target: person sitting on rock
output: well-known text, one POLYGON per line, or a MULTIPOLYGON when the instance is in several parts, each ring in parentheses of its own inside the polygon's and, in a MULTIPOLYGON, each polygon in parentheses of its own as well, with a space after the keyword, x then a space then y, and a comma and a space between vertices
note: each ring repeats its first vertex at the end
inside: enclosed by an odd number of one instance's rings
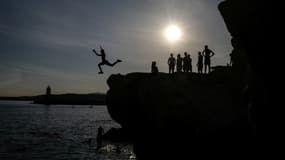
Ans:
POLYGON ((92 50, 96 55, 101 57, 102 61, 98 64, 98 67, 100 71, 99 74, 103 74, 103 72, 101 66, 103 65, 107 65, 112 67, 118 63, 121 62, 123 62, 119 59, 113 63, 111 63, 107 60, 106 59, 106 55, 104 50, 100 45, 100 53, 102 54, 97 53, 95 49, 92 50))
POLYGON ((151 67, 151 73, 157 74, 159 71, 157 65, 156 67, 156 63, 157 62, 153 61, 151 67))

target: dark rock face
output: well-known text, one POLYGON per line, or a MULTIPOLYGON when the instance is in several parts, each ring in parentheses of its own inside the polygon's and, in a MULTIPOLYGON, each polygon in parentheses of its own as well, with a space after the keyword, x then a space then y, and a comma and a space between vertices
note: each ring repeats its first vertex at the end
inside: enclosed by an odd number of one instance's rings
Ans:
POLYGON ((225 77, 219 77, 221 73, 215 72, 210 75, 184 74, 177 74, 173 75, 163 74, 155 75, 144 73, 135 73, 124 76, 120 75, 113 75, 107 80, 110 87, 108 92, 107 101, 108 108, 112 117, 126 128, 135 128, 138 122, 149 123, 147 126, 151 126, 157 128, 163 128, 167 127, 172 123, 179 126, 182 123, 187 126, 195 126, 201 133, 204 130, 211 130, 207 127, 211 127, 215 133, 215 129, 228 127, 237 118, 236 111, 239 107, 232 95, 233 94, 229 87, 229 77, 226 75, 222 75, 225 77))
POLYGON ((279 40, 284 34, 284 25, 280 22, 284 17, 283 11, 284 9, 284 5, 282 1, 254 0, 226 0, 219 5, 219 9, 229 31, 232 36, 232 40, 235 54, 233 54, 238 64, 247 62, 252 71, 249 78, 248 91, 250 95, 250 112, 252 113, 251 118, 256 124, 256 112, 257 108, 261 110, 262 114, 259 115, 259 119, 268 121, 259 127, 264 127, 264 131, 269 130, 271 131, 277 128, 276 122, 281 120, 273 120, 275 118, 268 118, 269 113, 273 114, 272 117, 278 117, 279 107, 273 108, 284 102, 279 93, 284 91, 282 90, 284 83, 279 80, 279 74, 283 72, 283 67, 279 67, 279 65, 284 63, 284 59, 279 57, 284 53, 280 52, 280 48, 283 48, 283 40, 279 40), (268 120, 272 120, 269 124, 268 120), (265 125, 267 122, 268 126, 265 125))
POLYGON ((109 112, 114 120, 120 123, 124 129, 128 130, 131 136, 130 138, 134 143, 134 147, 137 155, 143 159, 150 159, 150 155, 157 157, 168 156, 163 158, 177 158, 178 155, 188 154, 187 150, 190 148, 197 150, 206 150, 203 144, 208 143, 208 140, 214 140, 219 137, 224 139, 231 138, 243 138, 251 136, 246 100, 233 84, 231 72, 231 68, 225 67, 206 75, 201 75, 188 73, 179 73, 171 75, 160 73, 155 75, 146 73, 132 73, 124 76, 120 75, 112 75, 107 82, 110 88, 107 95, 107 104, 109 112), (164 154, 164 152, 168 152, 173 154, 164 154), (180 146, 179 150, 176 146, 180 146))

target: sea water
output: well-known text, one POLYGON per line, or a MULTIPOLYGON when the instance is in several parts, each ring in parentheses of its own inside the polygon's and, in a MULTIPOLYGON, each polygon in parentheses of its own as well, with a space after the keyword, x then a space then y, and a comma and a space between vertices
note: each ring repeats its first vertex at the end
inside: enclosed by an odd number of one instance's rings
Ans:
POLYGON ((118 128, 121 126, 112 120, 108 113, 106 106, 90 106, 68 105, 46 105, 32 104, 31 102, 17 101, 0 101, 0 159, 4 160, 8 159, 15 160, 29 159, 30 160, 45 160, 49 159, 56 160, 111 160, 132 159, 135 157, 132 151, 132 146, 128 144, 116 143, 103 143, 103 147, 96 151, 97 144, 96 143, 97 127, 102 126, 105 131, 112 128, 118 128), (121 148, 119 153, 116 148, 121 148))

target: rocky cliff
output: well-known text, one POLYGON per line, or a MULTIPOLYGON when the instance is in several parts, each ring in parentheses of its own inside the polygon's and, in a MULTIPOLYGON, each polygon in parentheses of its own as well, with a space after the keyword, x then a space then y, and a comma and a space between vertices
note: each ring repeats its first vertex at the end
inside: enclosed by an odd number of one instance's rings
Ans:
MULTIPOLYGON (((120 123, 125 130, 127 130, 134 143, 137 154, 143 156, 150 155, 164 155, 159 153, 167 151, 175 154, 177 150, 172 146, 182 146, 187 144, 189 148, 194 148, 198 150, 198 146, 202 147, 206 139, 213 140, 218 137, 225 139, 234 137, 238 139, 252 136, 248 112, 247 101, 240 79, 237 85, 230 67, 223 67, 207 75, 201 75, 193 73, 178 73, 170 75, 163 73, 156 74, 146 73, 132 73, 125 75, 112 75, 107 82, 110 88, 107 94, 107 104, 109 112, 113 119, 120 123)), ((180 147, 179 152, 183 150, 180 147)))
MULTIPOLYGON (((191 157, 195 154, 200 156, 209 155, 213 158, 214 155, 227 155, 234 152, 228 158, 254 153, 253 150, 258 147, 255 142, 256 126, 256 108, 266 108, 266 111, 277 113, 279 109, 275 110, 271 107, 278 106, 280 99, 279 91, 283 83, 277 80, 278 75, 271 71, 281 72, 282 67, 277 67, 276 64, 283 64, 280 51, 283 41, 277 40, 284 33, 284 28, 280 21, 283 17, 284 6, 281 1, 255 0, 224 0, 218 8, 232 37, 232 44, 233 48, 232 57, 233 65, 231 69, 217 71, 205 76, 201 76, 194 74, 178 74, 172 75, 160 74, 156 75, 139 73, 134 73, 126 75, 112 75, 108 81, 110 88, 107 97, 108 108, 113 118, 129 130, 137 154, 140 159, 179 159, 180 155, 191 157)), ((276 121, 268 124, 273 138, 276 134, 272 126, 276 121)), ((258 117, 268 120, 267 113, 258 117)))

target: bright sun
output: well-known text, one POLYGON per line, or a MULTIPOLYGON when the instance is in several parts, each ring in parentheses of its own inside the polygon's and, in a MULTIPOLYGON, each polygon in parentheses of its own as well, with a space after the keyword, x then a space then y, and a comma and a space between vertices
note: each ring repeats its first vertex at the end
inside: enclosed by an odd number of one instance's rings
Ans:
POLYGON ((166 39, 172 42, 178 41, 180 38, 182 34, 181 30, 176 26, 174 25, 170 26, 168 26, 165 30, 165 35, 166 39))

